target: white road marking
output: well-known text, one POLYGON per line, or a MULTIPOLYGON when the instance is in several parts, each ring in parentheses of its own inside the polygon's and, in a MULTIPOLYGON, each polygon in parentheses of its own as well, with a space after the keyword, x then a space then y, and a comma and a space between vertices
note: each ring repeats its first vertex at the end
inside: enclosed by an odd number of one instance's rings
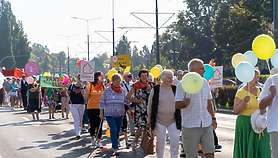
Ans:
POLYGON ((223 128, 227 128, 230 129, 235 130, 235 127, 226 126, 222 125, 217 125, 218 129, 219 127, 223 128))

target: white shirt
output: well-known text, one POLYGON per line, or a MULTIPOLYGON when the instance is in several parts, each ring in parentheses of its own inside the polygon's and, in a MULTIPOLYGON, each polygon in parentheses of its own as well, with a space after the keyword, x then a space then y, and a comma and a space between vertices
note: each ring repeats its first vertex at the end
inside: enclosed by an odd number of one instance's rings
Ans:
POLYGON ((178 85, 179 84, 181 80, 179 80, 176 78, 175 78, 172 83, 175 85, 178 85))
POLYGON ((205 79, 203 79, 203 87, 198 93, 194 94, 190 94, 185 92, 182 87, 180 82, 177 86, 175 98, 175 102, 182 101, 184 101, 184 99, 189 97, 191 100, 190 104, 185 108, 181 109, 182 125, 182 126, 187 128, 204 127, 208 127, 212 123, 210 114, 209 113, 207 109, 207 102, 212 99, 211 91, 210 90, 209 85, 205 79))
MULTIPOLYGON (((19 83, 19 88, 21 88, 21 80, 19 83)), ((23 82, 24 85, 26 81, 26 80, 22 80, 23 82)))
POLYGON ((124 79, 122 82, 123 82, 123 87, 127 93, 130 91, 132 83, 131 82, 127 83, 124 79), (128 89, 127 90, 127 88, 128 88, 128 89))
MULTIPOLYGON (((276 95, 273 99, 271 103, 268 107, 267 112, 267 131, 270 132, 278 132, 278 119, 277 115, 278 111, 278 96, 276 95)), ((271 94, 269 90, 269 86, 270 88, 273 79, 274 84, 278 87, 278 75, 274 75, 274 76, 269 77, 267 81, 265 83, 261 93, 260 94, 258 99, 258 103, 260 103, 262 99, 266 97, 271 94)))

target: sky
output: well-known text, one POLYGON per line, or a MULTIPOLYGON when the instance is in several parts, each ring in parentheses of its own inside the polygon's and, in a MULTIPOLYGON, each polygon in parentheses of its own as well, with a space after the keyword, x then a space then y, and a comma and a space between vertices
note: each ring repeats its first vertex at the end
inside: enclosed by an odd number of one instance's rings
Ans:
MULTIPOLYGON (((124 34, 131 43, 131 49, 135 44, 140 51, 145 44, 150 49, 153 42, 155 41, 155 0, 97 0, 40 0, 9 0, 11 3, 12 10, 17 19, 18 20, 22 21, 24 31, 25 31, 31 44, 38 43, 49 48, 51 53, 58 53, 61 51, 68 53, 68 45, 71 58, 88 58, 87 35, 89 31, 90 42, 89 47, 91 59, 97 55, 107 52, 109 56, 113 54, 112 39, 112 27, 113 7, 114 9, 115 47, 124 34), (149 24, 154 28, 152 28, 132 15, 135 15, 149 24), (90 19, 87 26, 87 20, 79 20, 82 19, 90 19), (144 29, 137 27, 149 27, 144 29), (75 19, 71 17, 81 18, 79 19, 75 19)), ((159 24, 159 28, 165 23, 165 27, 177 20, 177 16, 180 11, 186 9, 186 6, 183 2, 183 0, 158 0, 159 24), (167 22, 166 21, 172 16, 171 12, 176 14, 167 22)), ((159 34, 163 33, 166 29, 163 28, 159 29, 159 34)))

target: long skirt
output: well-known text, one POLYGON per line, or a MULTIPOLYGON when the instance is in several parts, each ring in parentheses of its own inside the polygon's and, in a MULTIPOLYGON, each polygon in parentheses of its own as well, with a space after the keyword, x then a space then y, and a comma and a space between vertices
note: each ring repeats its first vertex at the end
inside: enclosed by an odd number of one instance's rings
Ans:
POLYGON ((271 158, 270 136, 266 129, 260 134, 261 136, 253 131, 250 118, 252 117, 239 114, 236 121, 235 139, 234 142, 234 152, 233 157, 236 158, 271 158))

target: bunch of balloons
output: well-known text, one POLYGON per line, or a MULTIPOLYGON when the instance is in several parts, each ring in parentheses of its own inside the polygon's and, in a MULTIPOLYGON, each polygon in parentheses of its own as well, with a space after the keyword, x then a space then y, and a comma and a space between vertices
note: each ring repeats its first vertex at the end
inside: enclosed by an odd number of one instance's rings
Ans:
POLYGON ((59 75, 60 79, 59 77, 59 82, 60 84, 65 86, 66 85, 69 83, 69 78, 66 74, 60 73, 59 75))
POLYGON ((278 55, 276 48, 275 42, 274 41, 270 36, 262 34, 262 35, 257 36, 253 41, 252 46, 252 50, 254 51, 248 51, 243 54, 239 53, 235 54, 232 59, 232 64, 235 69, 235 74, 238 79, 242 82, 248 82, 252 81, 255 75, 254 66, 256 66, 258 59, 265 60, 267 60, 271 58, 272 65, 276 68, 277 67, 278 69, 278 62, 274 62, 278 60, 278 55))

